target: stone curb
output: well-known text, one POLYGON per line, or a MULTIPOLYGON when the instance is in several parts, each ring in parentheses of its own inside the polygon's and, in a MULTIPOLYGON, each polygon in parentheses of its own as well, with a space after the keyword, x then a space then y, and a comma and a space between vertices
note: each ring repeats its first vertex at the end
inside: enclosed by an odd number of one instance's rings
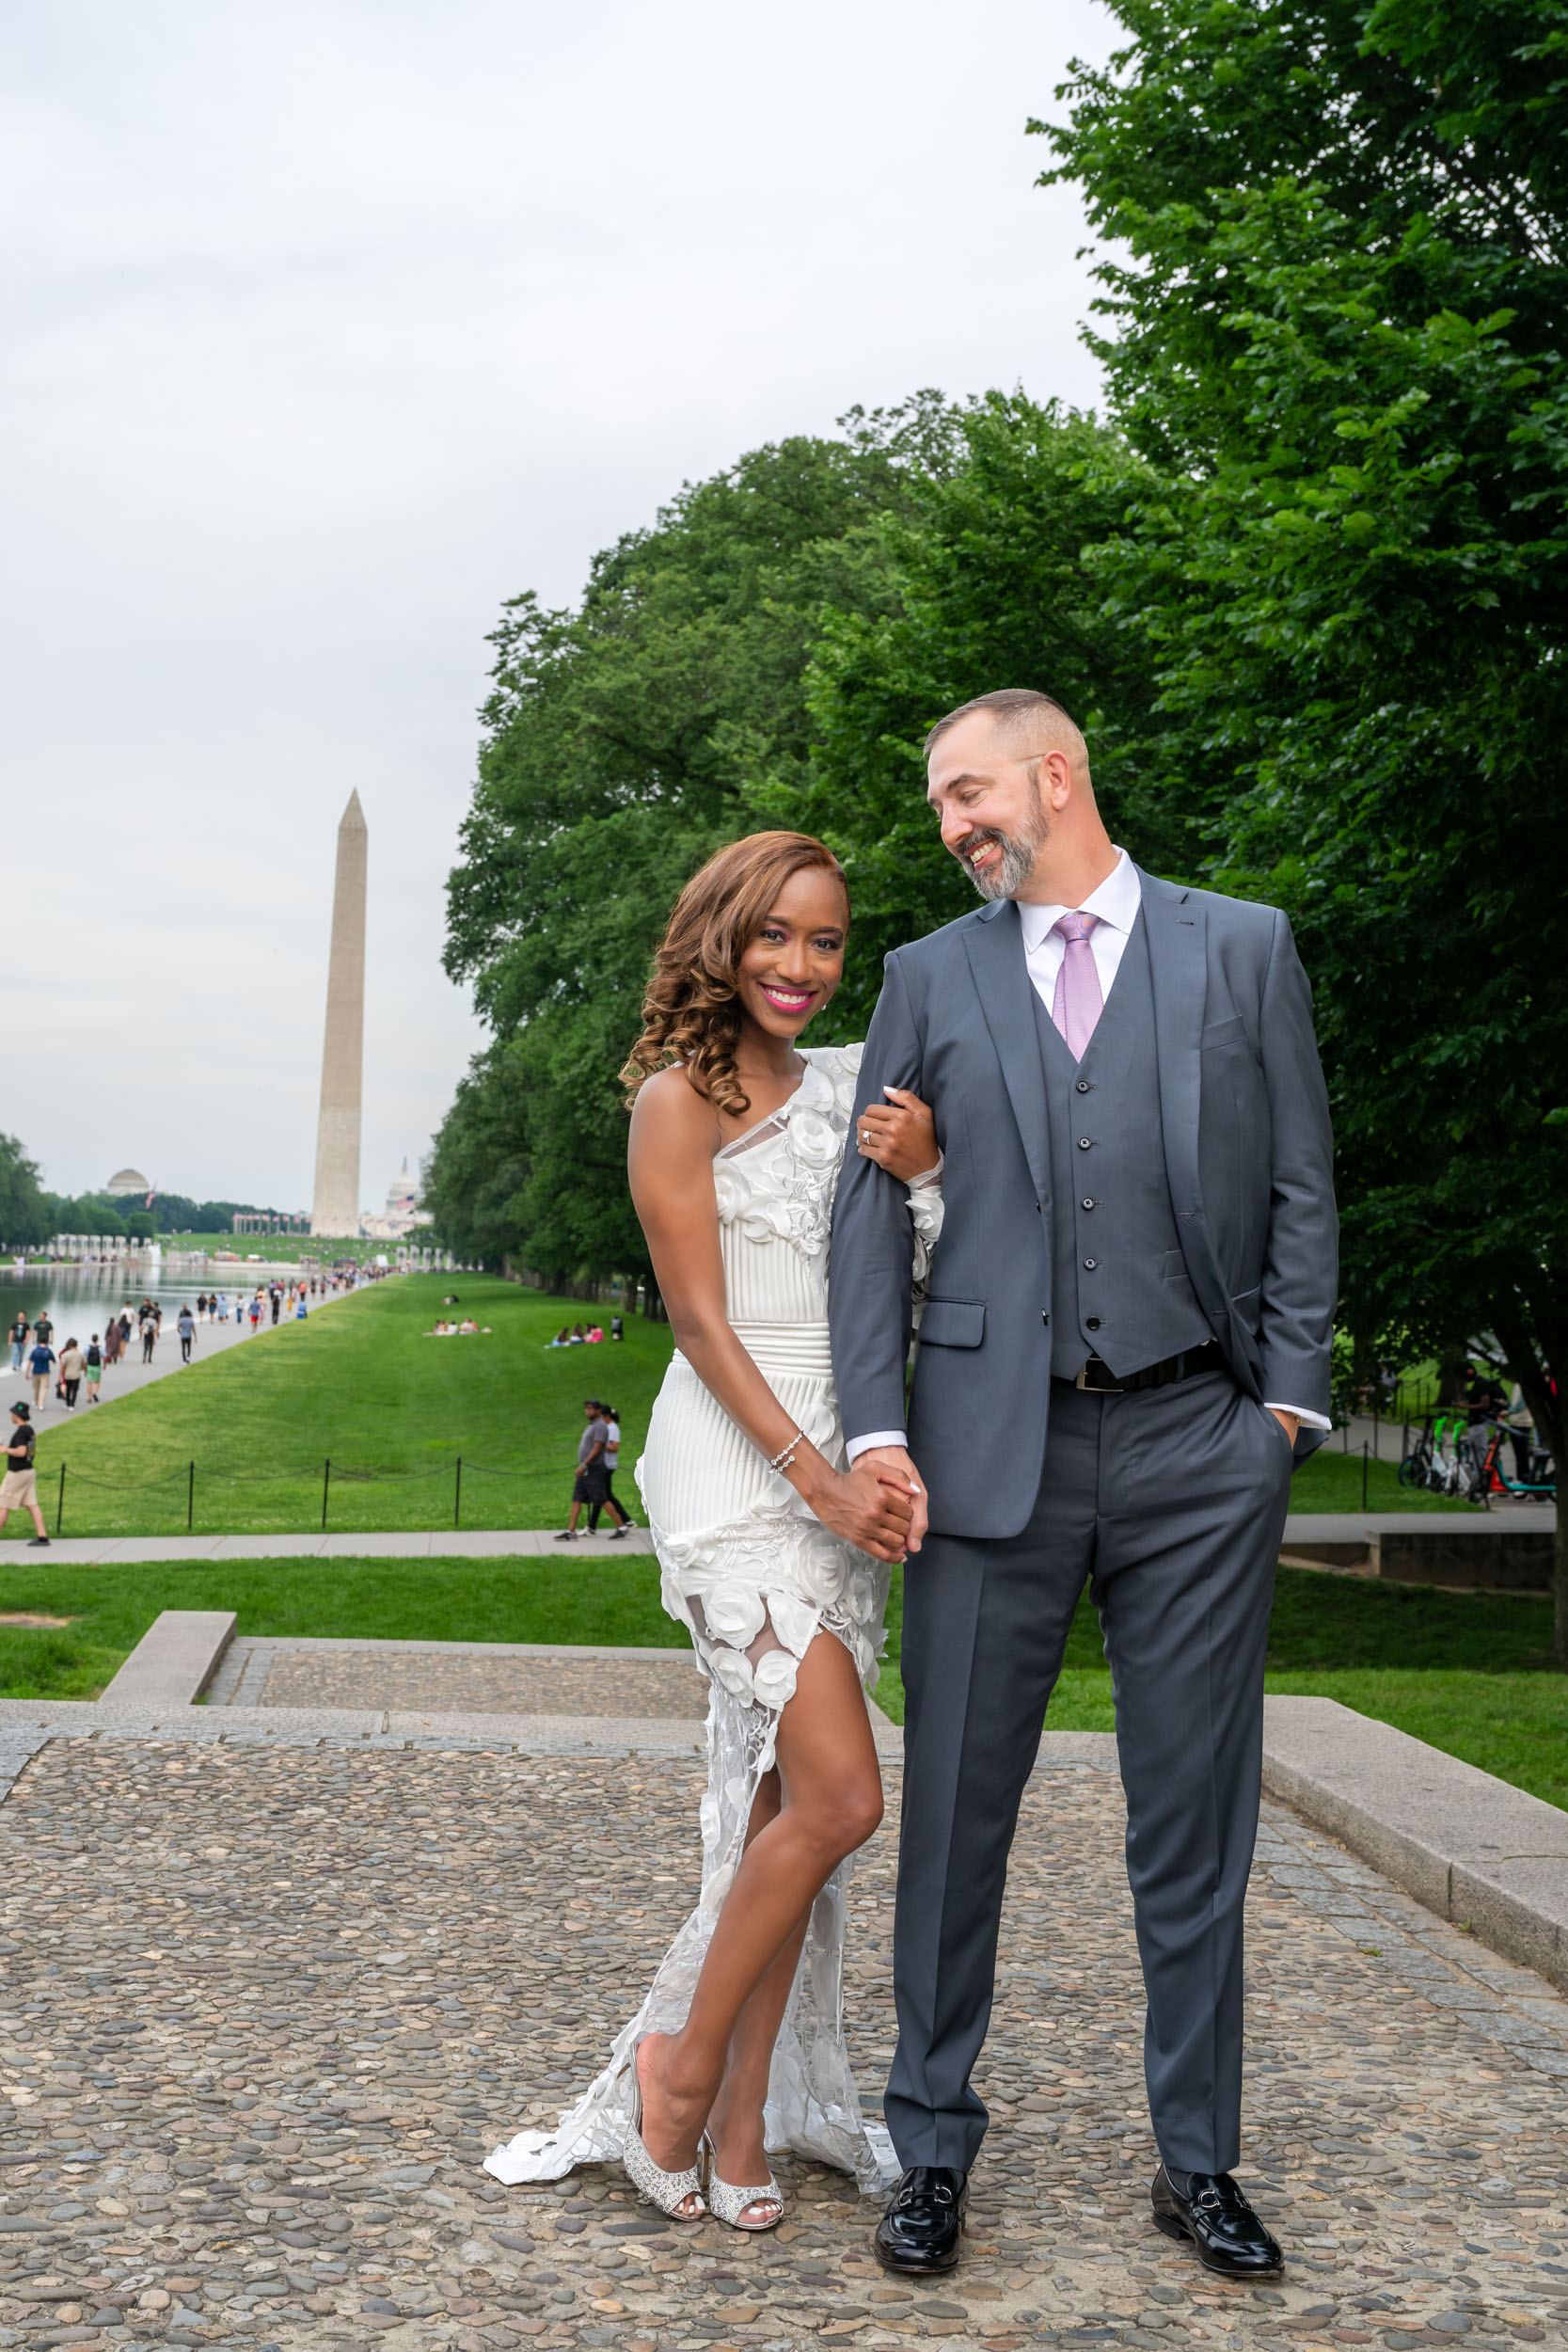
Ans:
POLYGON ((194 1704, 207 1688, 233 1637, 236 1621, 235 1612, 163 1611, 105 1688, 100 1704, 117 1708, 158 1708, 194 1704))
POLYGON ((1266 1792, 1329 1833, 1441 1917, 1470 1930, 1483 1942, 1568 1992, 1568 1814, 1387 1724, 1373 1721, 1326 1698, 1277 1696, 1265 1700, 1263 1782, 1266 1792))

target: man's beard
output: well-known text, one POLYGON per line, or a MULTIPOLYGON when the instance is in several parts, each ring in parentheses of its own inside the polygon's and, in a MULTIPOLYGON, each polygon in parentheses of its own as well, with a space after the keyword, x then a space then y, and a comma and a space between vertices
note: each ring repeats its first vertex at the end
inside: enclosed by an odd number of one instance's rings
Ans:
POLYGON ((1037 856, 1049 837, 1049 827, 1036 793, 1033 810, 1017 834, 1008 834, 995 829, 974 829, 958 859, 981 897, 987 900, 1012 899, 1033 874, 1037 856), (970 864, 969 851, 989 843, 996 843, 1001 852, 994 866, 978 872, 970 864))

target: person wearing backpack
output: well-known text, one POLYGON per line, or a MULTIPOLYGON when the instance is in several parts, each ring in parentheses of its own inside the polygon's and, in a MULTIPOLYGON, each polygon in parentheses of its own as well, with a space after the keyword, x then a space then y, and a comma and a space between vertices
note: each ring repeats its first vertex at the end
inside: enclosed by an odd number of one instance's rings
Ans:
POLYGON ((6 1472, 0 1480, 0 1533, 4 1528, 11 1507, 27 1508, 37 1531, 29 1548, 49 1547, 42 1515, 37 1502, 35 1460, 36 1436, 25 1402, 17 1402, 10 1406, 11 1433, 6 1452, 6 1472))
POLYGON ((101 1401, 101 1383, 104 1361, 104 1353, 98 1335, 92 1334, 85 1358, 87 1391, 87 1402, 91 1405, 101 1401))

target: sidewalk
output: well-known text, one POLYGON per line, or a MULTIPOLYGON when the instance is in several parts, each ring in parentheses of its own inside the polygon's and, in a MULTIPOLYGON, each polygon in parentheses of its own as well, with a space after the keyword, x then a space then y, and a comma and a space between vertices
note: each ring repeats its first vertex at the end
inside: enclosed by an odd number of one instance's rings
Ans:
MULTIPOLYGON (((555 1531, 440 1531, 315 1534, 214 1534, 198 1536, 62 1538, 52 1542, 53 1556, 61 1565, 121 1565, 138 1562, 201 1562, 267 1558, 303 1558, 558 1556, 650 1554, 653 1548, 646 1529, 639 1527, 623 1539, 580 1534, 574 1545, 558 1544, 555 1531)), ((32 1534, 24 1514, 13 1514, 19 1541, 32 1534)), ((9 1528, 0 1544, 12 1540, 9 1528)))
MULTIPOLYGON (((179 1336, 172 1317, 167 1315, 150 1364, 142 1363, 142 1342, 134 1330, 125 1358, 105 1369, 101 1404, 108 1404, 183 1369, 179 1336)), ((241 1329, 232 1318, 228 1324, 198 1322, 192 1352, 192 1366, 244 1341, 252 1343, 248 1323, 241 1329)), ((85 1379, 78 1406, 72 1413, 54 1395, 53 1378, 43 1408, 33 1415, 35 1426, 40 1430, 87 1418, 100 1407, 87 1406, 85 1379)), ((7 1396, 32 1399, 32 1385, 25 1373, 11 1373, 6 1359, 7 1396)), ((345 1292, 317 1301, 310 1309, 311 1315, 353 1294, 345 1292)), ((75 1330, 79 1344, 86 1349, 91 1327, 75 1330)), ((52 1343, 57 1354, 69 1332, 60 1328, 52 1343)), ((255 1337, 259 1340, 274 1327, 264 1318, 255 1337)))
MULTIPOLYGON (((558 1557, 650 1555, 654 1549, 647 1530, 640 1525, 623 1539, 580 1534, 573 1545, 561 1544, 554 1530, 368 1532, 322 1534, 218 1534, 178 1536, 63 1538, 52 1545, 60 1565, 122 1565, 139 1562, 216 1561, 266 1558, 470 1557, 558 1557)), ((1522 1532, 1551 1534, 1556 1528, 1556 1506, 1541 1505, 1472 1513, 1297 1514, 1288 1518, 1281 1549, 1307 1543, 1363 1544, 1374 1534, 1411 1532, 1429 1534, 1522 1532)), ((18 1518, 16 1541, 32 1532, 24 1518, 18 1518)))

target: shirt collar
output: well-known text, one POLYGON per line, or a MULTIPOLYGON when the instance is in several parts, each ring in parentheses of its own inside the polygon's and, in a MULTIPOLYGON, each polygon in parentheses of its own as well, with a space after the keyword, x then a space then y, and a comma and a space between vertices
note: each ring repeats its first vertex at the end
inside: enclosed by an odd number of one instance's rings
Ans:
POLYGON ((1141 885, 1137 870, 1125 850, 1117 847, 1117 864, 1101 884, 1074 909, 1064 904, 1018 903, 1026 952, 1032 954, 1037 950, 1057 920, 1071 911, 1096 915, 1101 923, 1127 935, 1131 931, 1141 903, 1141 885))

